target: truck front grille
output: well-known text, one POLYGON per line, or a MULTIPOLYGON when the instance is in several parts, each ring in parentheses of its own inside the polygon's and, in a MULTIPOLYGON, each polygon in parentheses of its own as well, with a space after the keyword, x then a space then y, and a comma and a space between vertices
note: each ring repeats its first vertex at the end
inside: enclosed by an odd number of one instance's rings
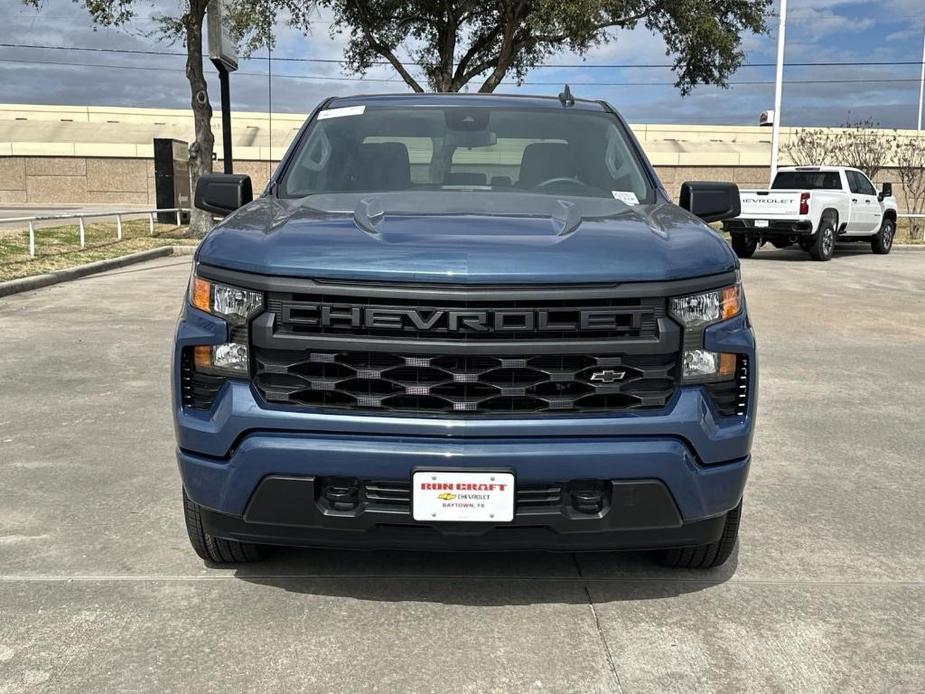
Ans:
POLYGON ((586 355, 582 354, 522 356, 407 354, 382 352, 294 352, 256 349, 254 385, 267 402, 316 407, 404 412, 497 414, 529 412, 572 412, 664 407, 675 390, 677 354, 651 355, 586 355))
POLYGON ((266 292, 266 310, 250 323, 252 383, 255 391, 266 403, 300 409, 450 416, 510 416, 536 412, 543 415, 612 412, 666 407, 678 387, 682 328, 667 316, 667 296, 688 291, 689 282, 678 288, 664 283, 524 286, 452 285, 402 283, 355 283, 288 279, 267 281, 276 286, 266 292))

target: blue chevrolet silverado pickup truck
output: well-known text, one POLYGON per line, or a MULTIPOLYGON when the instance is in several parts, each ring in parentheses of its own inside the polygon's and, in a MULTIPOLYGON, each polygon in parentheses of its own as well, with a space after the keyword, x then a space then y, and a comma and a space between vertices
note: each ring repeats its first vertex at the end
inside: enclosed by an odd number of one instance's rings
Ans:
POLYGON ((200 244, 176 333, 172 367, 173 408, 186 521, 193 549, 214 563, 260 560, 268 546, 506 550, 653 550, 669 566, 709 568, 726 562, 736 543, 756 412, 756 351, 735 255, 707 223, 738 215, 739 195, 732 184, 697 182, 682 185, 680 205, 674 205, 624 120, 606 102, 571 99, 567 93, 560 98, 447 94, 362 96, 326 100, 309 116, 260 197, 254 200, 248 176, 204 176, 197 185, 196 206, 223 218, 200 244))

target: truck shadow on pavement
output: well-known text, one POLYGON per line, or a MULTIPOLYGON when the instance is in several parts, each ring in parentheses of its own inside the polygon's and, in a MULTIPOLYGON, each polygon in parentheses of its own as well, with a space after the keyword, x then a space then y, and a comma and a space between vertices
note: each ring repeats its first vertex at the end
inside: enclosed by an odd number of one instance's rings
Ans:
POLYGON ((660 567, 645 553, 632 552, 608 553, 455 553, 276 549, 268 560, 260 564, 232 566, 235 577, 247 583, 315 596, 342 597, 378 602, 420 602, 467 606, 496 606, 550 604, 579 604, 667 598, 708 589, 725 583, 736 573, 738 548, 723 567, 707 571, 682 570, 660 567))

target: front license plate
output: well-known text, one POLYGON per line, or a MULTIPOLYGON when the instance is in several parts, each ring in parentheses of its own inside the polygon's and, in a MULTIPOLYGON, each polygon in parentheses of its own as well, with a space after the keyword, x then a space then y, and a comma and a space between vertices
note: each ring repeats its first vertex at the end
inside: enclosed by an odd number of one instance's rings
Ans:
POLYGON ((413 474, 412 484, 413 492, 412 507, 414 520, 421 521, 508 522, 513 520, 515 495, 513 474, 492 472, 456 472, 418 471, 413 474))
POLYGON ((754 219, 754 226, 757 228, 767 228, 769 225, 769 220, 760 219, 756 219, 755 221, 754 219))

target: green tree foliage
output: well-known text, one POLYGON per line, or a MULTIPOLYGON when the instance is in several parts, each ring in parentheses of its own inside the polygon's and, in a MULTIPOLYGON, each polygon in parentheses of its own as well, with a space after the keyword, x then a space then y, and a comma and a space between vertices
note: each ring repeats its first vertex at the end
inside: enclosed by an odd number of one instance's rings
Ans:
POLYGON ((346 64, 361 75, 377 62, 387 61, 413 90, 458 91, 475 79, 480 80, 479 92, 493 92, 508 73, 521 82, 529 68, 566 49, 580 55, 597 46, 617 39, 620 30, 644 27, 662 37, 674 66, 677 87, 686 95, 696 84, 723 84, 742 61, 741 37, 744 32, 764 33, 769 0, 416 0, 320 0, 316 3, 333 14, 332 35, 347 35, 346 64), (417 65, 426 78, 423 84, 412 75, 412 63, 417 65))

